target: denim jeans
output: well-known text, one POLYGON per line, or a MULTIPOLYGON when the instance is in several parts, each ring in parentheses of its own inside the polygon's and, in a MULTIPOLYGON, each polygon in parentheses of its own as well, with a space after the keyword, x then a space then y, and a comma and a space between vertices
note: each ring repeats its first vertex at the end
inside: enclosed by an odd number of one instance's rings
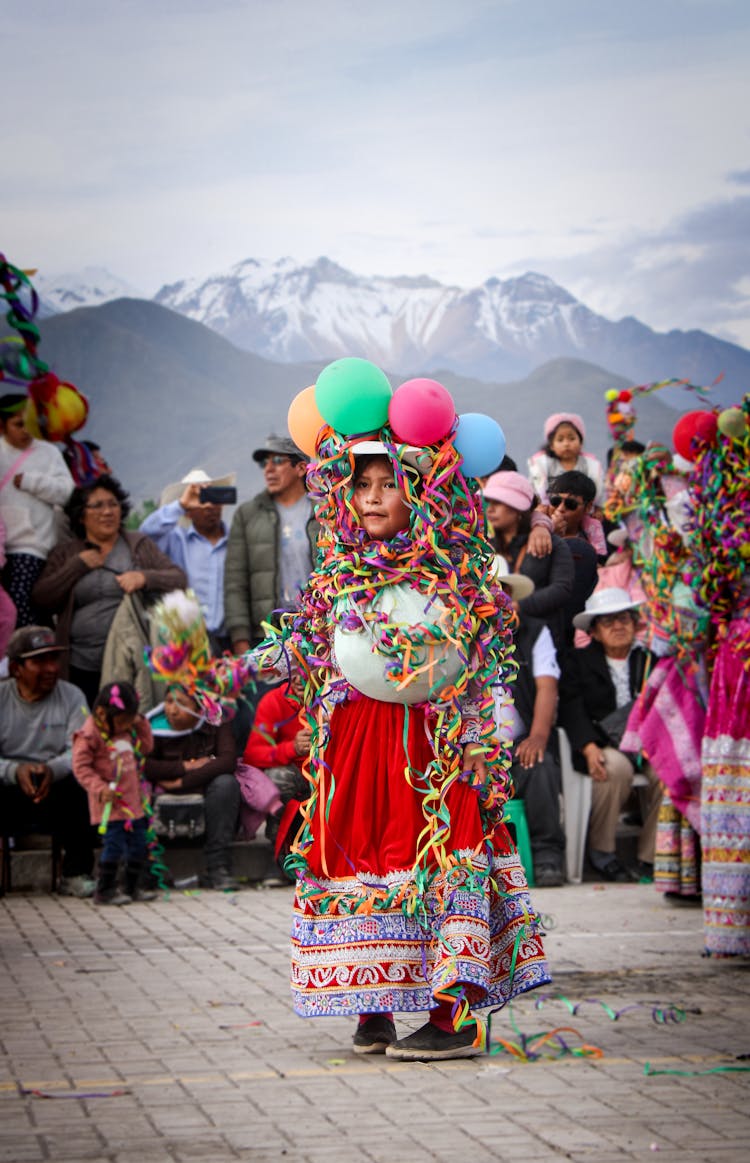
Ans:
POLYGON ((147 848, 147 820, 143 817, 131 821, 117 820, 109 822, 103 842, 100 860, 106 863, 139 863, 145 860, 147 848), (133 827, 126 827, 127 823, 133 827))

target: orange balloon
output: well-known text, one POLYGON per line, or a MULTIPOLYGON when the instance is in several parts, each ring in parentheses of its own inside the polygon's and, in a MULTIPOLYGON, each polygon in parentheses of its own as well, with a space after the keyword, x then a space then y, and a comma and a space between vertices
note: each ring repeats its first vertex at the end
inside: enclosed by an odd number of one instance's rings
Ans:
POLYGON ((288 429, 291 437, 295 444, 307 455, 314 458, 317 452, 317 438, 321 428, 325 427, 326 423, 318 410, 315 400, 315 386, 313 385, 298 393, 291 404, 288 413, 288 429))

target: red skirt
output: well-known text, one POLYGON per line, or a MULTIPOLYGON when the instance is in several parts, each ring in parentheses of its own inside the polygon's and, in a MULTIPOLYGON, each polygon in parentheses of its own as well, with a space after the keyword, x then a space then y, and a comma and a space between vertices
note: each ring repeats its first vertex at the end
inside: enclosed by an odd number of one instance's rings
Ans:
MULTIPOLYGON (((292 981, 296 1011, 306 1016, 429 1009, 436 1004, 433 994, 458 982, 465 985, 474 1005, 496 1005, 549 980, 540 937, 518 855, 503 824, 485 836, 476 790, 464 783, 455 783, 446 794, 442 819, 450 825, 440 844, 456 859, 447 890, 444 882, 439 892, 427 885, 418 914, 403 907, 403 896, 390 907, 365 907, 370 894, 414 889, 416 855, 426 847, 430 814, 424 798, 439 782, 424 710, 358 697, 333 710, 316 808, 311 820, 314 841, 305 854, 309 871, 298 883, 294 910, 292 981), (330 904, 344 900, 361 907, 356 911, 330 904)), ((427 848, 421 866, 429 875, 437 870, 435 854, 427 848)))

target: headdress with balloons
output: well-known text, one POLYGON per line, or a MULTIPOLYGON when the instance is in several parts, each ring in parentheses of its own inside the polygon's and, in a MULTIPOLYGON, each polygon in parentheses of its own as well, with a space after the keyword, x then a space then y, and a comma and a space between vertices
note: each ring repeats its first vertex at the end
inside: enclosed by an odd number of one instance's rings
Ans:
POLYGON ((68 447, 77 485, 93 479, 92 458, 88 449, 72 438, 72 434, 84 426, 88 413, 88 402, 74 385, 60 380, 38 356, 40 333, 35 321, 39 306, 39 300, 28 273, 12 265, 0 253, 0 297, 8 304, 5 320, 18 334, 0 338, 0 383, 23 387, 28 397, 25 409, 27 426, 34 437, 55 442, 64 442, 68 447))
MULTIPOLYGON (((739 607, 746 609, 750 603, 750 398, 748 393, 740 405, 724 409, 720 412, 689 414, 678 421, 673 436, 675 447, 693 463, 693 470, 690 475, 689 560, 683 577, 702 606, 709 611, 714 630, 711 642, 712 654, 739 607)), ((746 665, 750 664, 750 618, 745 617, 732 637, 733 646, 743 651, 746 665)))

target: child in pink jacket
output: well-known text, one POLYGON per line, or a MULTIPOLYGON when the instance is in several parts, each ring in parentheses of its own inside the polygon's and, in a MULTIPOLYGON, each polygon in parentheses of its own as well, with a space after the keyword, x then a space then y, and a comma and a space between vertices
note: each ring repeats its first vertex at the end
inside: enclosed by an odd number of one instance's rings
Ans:
POLYGON ((97 904, 124 905, 136 900, 154 899, 156 894, 139 889, 138 881, 147 855, 147 820, 141 783, 144 758, 154 747, 150 725, 138 711, 138 695, 130 683, 108 683, 98 694, 91 714, 73 740, 73 769, 75 777, 88 793, 91 822, 104 833, 95 900, 97 904), (125 892, 118 887, 118 871, 121 863, 125 864, 125 892))

